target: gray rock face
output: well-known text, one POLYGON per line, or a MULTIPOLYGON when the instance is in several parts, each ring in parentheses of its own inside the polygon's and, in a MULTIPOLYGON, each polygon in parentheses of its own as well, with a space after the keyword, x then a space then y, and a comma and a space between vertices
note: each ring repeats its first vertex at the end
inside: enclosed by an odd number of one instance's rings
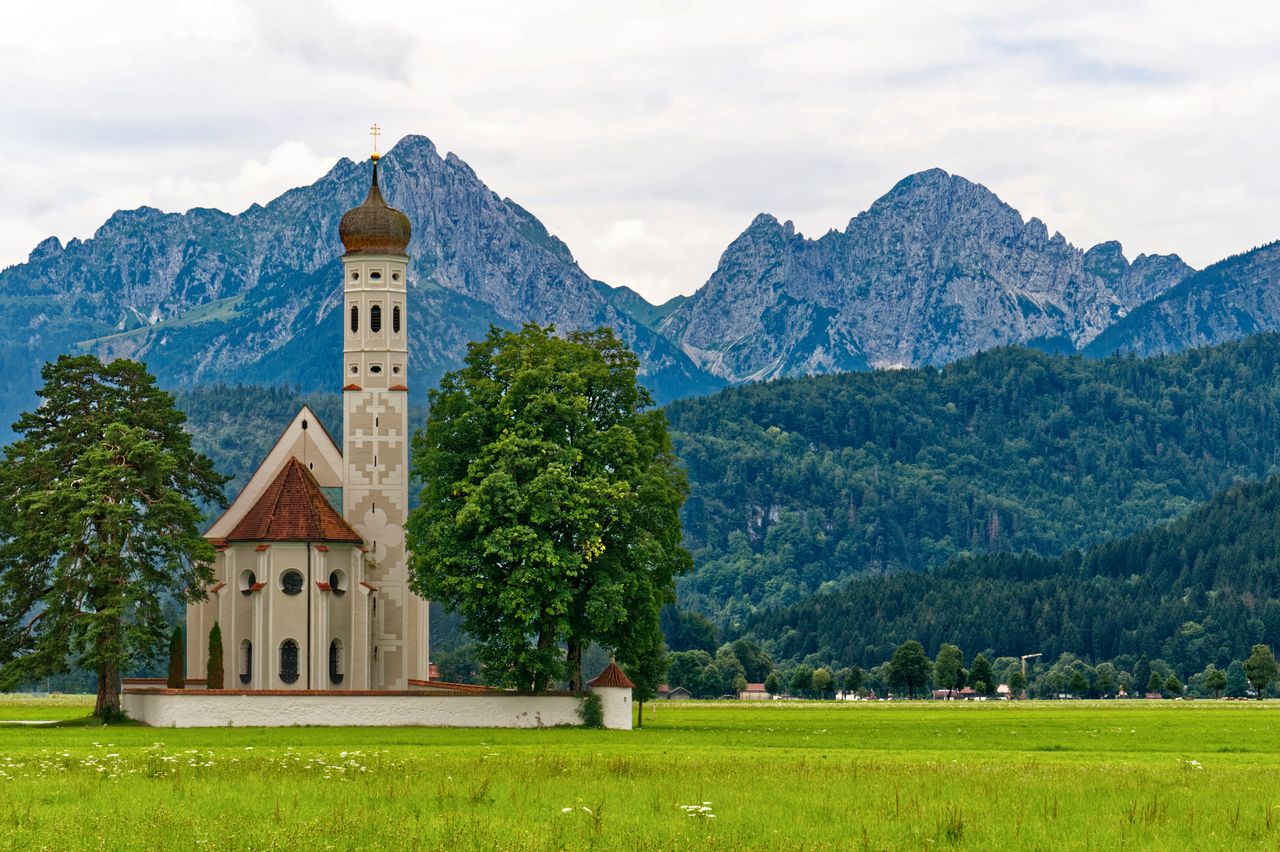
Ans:
POLYGON ((942 364, 983 349, 1011 343, 1022 343, 1076 351, 1137 305, 1173 286, 1194 271, 1175 256, 1141 257, 1129 264, 1117 243, 1104 243, 1084 253, 1036 219, 1024 222, 1018 212, 981 186, 937 169, 907 177, 841 231, 811 241, 796 233, 791 225, 762 214, 729 246, 708 283, 659 325, 697 364, 731 382, 861 368, 942 364))
POLYGON ((1195 347, 1213 345, 1259 332, 1280 330, 1280 243, 1273 243, 1210 266, 1138 308, 1095 338, 1085 350, 1086 354, 1100 356, 1120 351, 1146 355, 1174 352, 1195 347))
MULTIPOLYGON (((342 304, 338 219, 368 191, 370 165, 343 160, 320 180, 235 216, 205 208, 174 215, 146 207, 114 214, 90 239, 62 245, 52 238, 39 244, 26 262, 0 272, 0 311, 12 334, 0 347, 0 363, 16 370, 17 380, 0 391, 0 412, 6 423, 34 401, 38 364, 66 351, 143 358, 166 386, 177 387, 223 380, 257 383, 292 382, 304 388, 333 388, 341 378, 339 321, 330 315, 342 304)), ((425 391, 444 371, 458 366, 468 341, 482 337, 491 323, 513 328, 528 320, 567 329, 612 325, 641 357, 644 378, 660 400, 712 390, 723 383, 699 369, 675 346, 613 303, 611 288, 587 278, 565 246, 519 205, 494 193, 456 155, 440 156, 428 138, 407 137, 383 158, 380 177, 386 197, 412 220, 409 316, 412 385, 425 391)))

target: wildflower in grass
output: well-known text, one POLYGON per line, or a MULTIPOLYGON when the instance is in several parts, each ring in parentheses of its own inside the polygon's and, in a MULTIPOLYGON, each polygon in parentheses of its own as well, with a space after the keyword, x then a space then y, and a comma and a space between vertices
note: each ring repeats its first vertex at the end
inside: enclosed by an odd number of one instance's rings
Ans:
POLYGON ((712 802, 703 802, 699 804, 682 805, 678 806, 690 817, 697 817, 710 819, 716 816, 713 811, 712 802))

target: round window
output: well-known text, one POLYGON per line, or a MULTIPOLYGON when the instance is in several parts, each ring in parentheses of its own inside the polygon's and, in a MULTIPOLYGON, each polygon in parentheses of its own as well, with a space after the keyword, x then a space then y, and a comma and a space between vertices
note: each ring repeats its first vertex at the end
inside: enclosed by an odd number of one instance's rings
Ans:
POLYGON ((294 570, 292 571, 286 571, 281 578, 281 588, 284 593, 291 596, 299 594, 302 590, 304 583, 303 575, 298 571, 294 570))

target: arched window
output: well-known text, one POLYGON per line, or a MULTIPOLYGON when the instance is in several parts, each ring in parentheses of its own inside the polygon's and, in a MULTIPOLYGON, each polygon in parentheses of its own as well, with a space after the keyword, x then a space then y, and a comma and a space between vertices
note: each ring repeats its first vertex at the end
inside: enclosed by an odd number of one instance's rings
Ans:
POLYGON ((280 656, 279 677, 285 684, 291 684, 297 681, 299 676, 299 648, 297 642, 292 639, 287 639, 280 645, 280 656))
POLYGON ((352 305, 350 312, 350 329, 352 333, 357 333, 359 329, 359 310, 357 305, 352 305))
POLYGON ((339 570, 334 570, 329 576, 329 583, 331 590, 334 595, 341 596, 345 594, 346 590, 346 578, 344 573, 339 570))
POLYGON ((343 669, 343 663, 342 644, 340 640, 335 638, 331 643, 329 647, 329 659, 328 663, 329 671, 329 678, 332 684, 341 684, 344 676, 343 669))
POLYGON ((249 639, 245 639, 240 643, 239 660, 239 679, 242 684, 247 685, 251 683, 252 677, 252 644, 249 639))
POLYGON ((299 594, 302 590, 304 583, 304 578, 300 571, 294 570, 290 570, 283 573, 281 577, 281 588, 284 593, 291 596, 299 594))
POLYGON ((245 570, 241 572, 239 586, 242 593, 246 595, 250 594, 257 582, 255 573, 251 570, 245 570))
POLYGON ((380 332, 381 328, 381 308, 379 304, 374 304, 370 307, 369 316, 369 324, 371 332, 376 333, 380 332))
POLYGON ((401 311, 400 306, 393 306, 392 317, 392 329, 394 333, 399 334, 401 329, 401 311))

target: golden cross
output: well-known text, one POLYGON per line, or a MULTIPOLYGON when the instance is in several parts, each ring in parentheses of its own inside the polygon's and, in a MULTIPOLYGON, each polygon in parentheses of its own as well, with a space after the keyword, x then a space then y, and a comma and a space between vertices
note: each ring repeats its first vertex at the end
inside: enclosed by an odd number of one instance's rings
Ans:
POLYGON ((373 139, 373 152, 376 157, 377 154, 377 139, 381 132, 381 130, 375 122, 370 129, 370 134, 373 139))

